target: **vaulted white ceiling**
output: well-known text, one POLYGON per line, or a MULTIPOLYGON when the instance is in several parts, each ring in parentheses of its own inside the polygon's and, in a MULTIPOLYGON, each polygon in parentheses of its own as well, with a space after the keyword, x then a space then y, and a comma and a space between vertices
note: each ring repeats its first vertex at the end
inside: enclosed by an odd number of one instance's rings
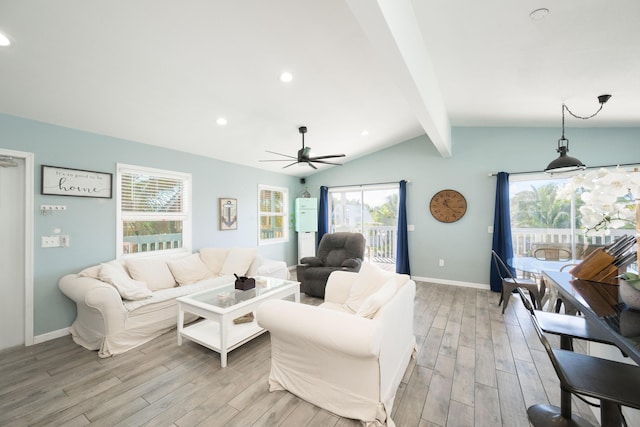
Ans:
POLYGON ((137 0, 97 1, 75 0, 0 0, 0 30, 13 44, 0 49, 0 112, 304 177, 314 171, 307 166, 281 167, 289 163, 258 161, 279 158, 266 150, 295 156, 301 142, 298 126, 308 126, 305 142, 316 156, 344 152, 347 161, 426 133, 442 157, 455 156, 450 139, 450 126, 560 126, 562 102, 566 102, 575 113, 588 116, 598 108, 597 95, 608 93, 614 95, 598 116, 586 122, 568 117, 566 126, 640 126, 640 1, 565 0, 561 2, 497 0, 268 0, 137 0), (547 7, 549 14, 539 21, 530 18, 531 11, 547 7), (293 73, 293 80, 285 84, 278 79, 283 70, 293 73), (223 127, 215 123, 220 116, 228 121, 223 127))

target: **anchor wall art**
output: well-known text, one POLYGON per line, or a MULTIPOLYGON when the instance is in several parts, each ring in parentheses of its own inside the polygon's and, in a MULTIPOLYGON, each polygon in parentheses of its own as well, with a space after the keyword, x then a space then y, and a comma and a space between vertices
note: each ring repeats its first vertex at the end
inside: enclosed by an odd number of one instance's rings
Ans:
POLYGON ((224 231, 229 230, 235 230, 238 228, 237 215, 237 199, 233 198, 219 198, 220 212, 220 230, 224 231))

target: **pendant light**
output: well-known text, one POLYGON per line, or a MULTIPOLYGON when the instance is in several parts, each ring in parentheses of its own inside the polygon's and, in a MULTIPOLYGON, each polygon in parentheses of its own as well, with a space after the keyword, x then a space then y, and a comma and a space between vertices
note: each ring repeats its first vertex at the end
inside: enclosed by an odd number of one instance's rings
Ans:
POLYGON ((611 97, 611 95, 599 95, 598 99, 600 106, 598 110, 592 115, 586 117, 576 116, 563 102, 562 107, 562 133, 561 137, 558 141, 558 145, 557 152, 559 153, 559 157, 554 160, 543 171, 550 174, 572 172, 573 171, 583 170, 587 167, 581 161, 576 158, 567 155, 569 148, 569 140, 565 136, 565 110, 570 113, 573 117, 585 120, 594 117, 600 112, 604 105, 611 97))

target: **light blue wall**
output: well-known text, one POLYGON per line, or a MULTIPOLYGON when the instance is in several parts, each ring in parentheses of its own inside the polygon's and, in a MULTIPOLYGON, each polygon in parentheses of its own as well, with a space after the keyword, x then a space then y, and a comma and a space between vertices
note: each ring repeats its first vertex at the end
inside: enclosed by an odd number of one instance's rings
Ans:
MULTIPOLYGON (((69 326, 75 317, 75 305, 57 290, 57 280, 63 275, 97 263, 113 259, 115 255, 115 200, 40 195, 40 164, 115 173, 116 162, 193 173, 194 249, 209 246, 255 246, 257 242, 257 184, 265 184, 289 187, 291 203, 306 188, 317 198, 319 185, 343 185, 408 180, 408 221, 416 227, 409 235, 411 264, 413 276, 487 284, 491 238, 486 229, 492 224, 496 179, 488 177, 489 173, 504 170, 510 172, 540 170, 556 156, 555 149, 559 134, 557 128, 453 128, 453 157, 443 160, 426 137, 420 137, 308 177, 304 187, 294 178, 175 151, 0 114, 0 147, 35 153, 34 264, 35 336, 69 326), (443 188, 453 188, 462 192, 468 200, 468 214, 455 224, 442 224, 433 219, 428 211, 428 202, 434 193, 443 188), (218 231, 218 197, 234 197, 238 199, 240 217, 238 231, 218 231), (40 249, 40 236, 51 234, 55 227, 71 237, 71 248, 40 249), (69 210, 43 216, 37 208, 42 204, 65 204, 69 210), (438 267, 438 259, 445 259, 445 267, 438 267)), ((640 129, 636 128, 567 129, 572 155, 591 165, 640 162, 640 129)), ((292 231, 290 243, 258 247, 264 257, 286 260, 289 266, 296 263, 296 235, 292 231)))
MULTIPOLYGON (((313 197, 317 197, 320 185, 333 186, 407 180, 408 223, 415 225, 415 231, 409 233, 411 274, 418 277, 479 284, 489 284, 489 266, 492 235, 488 233, 488 226, 493 224, 496 179, 487 175, 501 171, 511 172, 540 171, 555 158, 559 129, 553 128, 453 128, 452 158, 441 158, 425 135, 362 158, 353 160, 340 167, 334 167, 307 178, 307 185, 313 197), (460 221, 450 224, 441 223, 431 217, 428 208, 429 200, 437 191, 448 188, 457 189, 467 198, 468 212, 460 221), (438 259, 446 261, 444 267, 438 267, 438 259)), ((591 166, 640 162, 640 128, 571 128, 565 133, 570 140, 570 154, 591 166)))
MULTIPOLYGON (((290 188, 291 207, 298 187, 298 179, 181 152, 51 125, 6 115, 0 114, 0 148, 35 153, 34 247, 34 278, 35 336, 70 326, 75 317, 75 305, 58 290, 57 282, 60 277, 71 272, 78 272, 84 267, 115 259, 116 199, 103 199, 40 195, 40 165, 47 165, 114 173, 114 194, 117 162, 190 173, 193 178, 193 251, 203 247, 257 246, 257 185, 265 184, 290 188), (232 197, 238 199, 239 219, 238 231, 218 231, 218 201, 219 197, 232 197), (40 236, 53 234, 53 228, 61 228, 61 233, 70 235, 71 247, 40 249, 40 236), (41 204, 66 205, 68 210, 43 216, 38 209, 41 204)), ((263 257, 284 260, 290 265, 295 265, 297 248, 295 233, 291 231, 290 241, 285 244, 259 246, 258 251, 263 257)))

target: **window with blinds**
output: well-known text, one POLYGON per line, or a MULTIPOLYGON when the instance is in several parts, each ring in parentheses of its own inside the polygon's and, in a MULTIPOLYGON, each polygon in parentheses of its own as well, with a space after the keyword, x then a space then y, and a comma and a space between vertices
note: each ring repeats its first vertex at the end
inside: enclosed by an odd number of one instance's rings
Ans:
POLYGON ((191 234, 189 225, 191 221, 190 201, 191 175, 177 172, 126 165, 120 164, 118 168, 117 182, 118 206, 118 256, 146 252, 191 251, 191 234))
POLYGON ((289 229, 287 220, 289 216, 288 189, 286 188, 259 185, 259 198, 258 202, 259 210, 259 243, 264 244, 286 242, 288 241, 288 231, 289 229))

